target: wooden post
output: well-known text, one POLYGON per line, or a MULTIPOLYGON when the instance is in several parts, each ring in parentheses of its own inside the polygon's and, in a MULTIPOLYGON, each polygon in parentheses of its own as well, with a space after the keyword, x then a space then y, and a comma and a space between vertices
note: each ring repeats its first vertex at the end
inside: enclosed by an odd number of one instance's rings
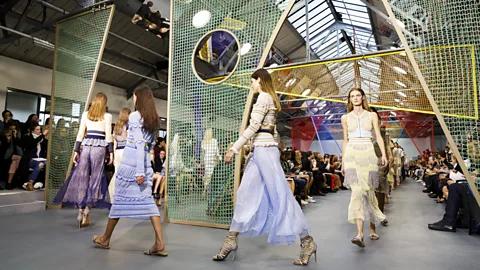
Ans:
POLYGON ((164 190, 165 194, 164 205, 164 222, 172 222, 168 218, 168 197, 169 183, 168 179, 169 175, 169 160, 170 152, 169 154, 170 148, 169 146, 170 142, 166 139, 170 140, 171 136, 171 128, 170 130, 171 121, 170 112, 172 104, 171 105, 172 95, 172 70, 173 64, 172 60, 174 53, 173 45, 174 31, 174 21, 175 21, 173 16, 174 12, 174 4, 175 0, 170 0, 170 15, 171 23, 170 21, 169 40, 169 55, 168 59, 169 63, 168 74, 168 92, 167 115, 167 134, 165 142, 167 146, 165 150, 166 151, 165 168, 165 186, 164 190))
POLYGON ((447 139, 454 154, 457 158, 458 163, 462 169, 467 180, 470 186, 474 196, 478 204, 480 205, 480 196, 472 177, 468 172, 468 170, 462 157, 453 138, 437 105, 426 81, 411 50, 401 29, 398 24, 394 14, 388 0, 382 0, 384 4, 388 14, 392 21, 392 23, 405 49, 405 51, 410 61, 420 83, 425 92, 426 95, 447 139))

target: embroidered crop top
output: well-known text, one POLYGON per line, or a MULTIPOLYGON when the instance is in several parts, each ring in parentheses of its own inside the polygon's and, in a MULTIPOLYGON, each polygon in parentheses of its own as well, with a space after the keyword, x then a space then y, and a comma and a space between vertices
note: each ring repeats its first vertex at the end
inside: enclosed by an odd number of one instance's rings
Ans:
POLYGON ((250 115, 250 123, 247 129, 242 134, 240 137, 230 149, 237 153, 239 152, 242 147, 248 140, 253 139, 253 146, 277 146, 276 137, 276 108, 272 98, 269 94, 262 92, 259 95, 250 115))
POLYGON ((80 152, 80 145, 91 146, 99 146, 108 147, 108 152, 111 153, 113 152, 112 129, 112 115, 106 112, 103 120, 99 121, 91 121, 87 116, 88 112, 83 112, 78 134, 77 135, 76 142, 74 150, 76 152, 80 152), (85 137, 85 131, 87 132, 85 137))
POLYGON ((347 122, 348 134, 348 138, 373 138, 372 133, 373 127, 372 122, 369 111, 364 110, 360 116, 355 115, 353 111, 347 114, 347 122))

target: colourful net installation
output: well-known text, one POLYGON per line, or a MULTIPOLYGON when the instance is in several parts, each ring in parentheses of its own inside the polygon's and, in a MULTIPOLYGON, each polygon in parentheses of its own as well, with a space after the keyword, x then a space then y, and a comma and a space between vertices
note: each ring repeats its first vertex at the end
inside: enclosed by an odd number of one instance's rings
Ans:
POLYGON ((170 222, 226 228, 230 224, 233 213, 234 175, 235 177, 234 165, 223 162, 223 156, 238 136, 250 86, 250 76, 258 65, 265 45, 269 40, 287 2, 279 6, 277 2, 259 0, 249 1, 233 0, 197 1, 187 1, 173 0, 173 32, 170 58, 172 56, 169 104, 169 125, 168 129, 169 161, 168 170, 166 216, 170 222), (241 56, 235 74, 220 84, 207 84, 199 80, 192 69, 192 56, 196 45, 204 35, 215 29, 224 29, 233 33, 239 40, 239 49, 248 43, 251 48, 241 56), (201 9, 210 11, 210 20, 202 27, 194 27, 191 20, 201 9), (212 158, 208 149, 213 149, 205 146, 206 137, 214 138, 217 143, 218 155, 214 163, 210 162, 212 158))

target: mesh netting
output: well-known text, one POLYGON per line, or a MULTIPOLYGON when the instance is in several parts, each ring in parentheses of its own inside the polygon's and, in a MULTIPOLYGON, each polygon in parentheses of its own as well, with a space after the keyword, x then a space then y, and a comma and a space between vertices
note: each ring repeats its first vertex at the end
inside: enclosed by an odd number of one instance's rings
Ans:
MULTIPOLYGON (((360 87, 366 92, 369 103, 375 107, 430 114, 434 113, 405 53, 401 51, 373 54, 346 59, 327 61, 322 61, 285 67, 276 68, 272 74, 277 92, 287 95, 291 98, 300 97, 317 97, 322 100, 340 102, 345 102, 346 95, 353 86, 360 87)), ((472 45, 451 45, 453 46, 433 47, 414 50, 414 54, 420 58, 426 58, 427 54, 440 55, 448 55, 435 72, 435 83, 430 89, 438 95, 439 105, 445 107, 443 114, 464 118, 475 119, 477 111, 475 76, 477 68, 472 64, 475 58, 472 52, 472 45), (462 78, 461 82, 454 81, 442 75, 447 69, 454 78, 462 78), (463 67, 453 69, 448 66, 452 63, 459 63, 463 67), (451 106, 461 101, 463 106, 451 106)), ((424 62, 425 67, 433 65, 429 62, 424 62)))
POLYGON ((173 3, 173 16, 174 28, 171 52, 172 62, 168 137, 169 147, 169 158, 167 192, 167 218, 172 222, 212 226, 229 226, 233 215, 234 167, 233 162, 229 166, 223 162, 223 156, 238 136, 250 84, 250 75, 259 64, 260 57, 281 15, 281 8, 272 1, 255 0, 247 1, 218 0, 214 1, 175 1, 173 3), (242 55, 235 75, 218 85, 208 85, 197 79, 192 69, 192 54, 198 41, 207 33, 215 29, 225 29, 231 31, 239 40, 241 48, 245 43, 251 43, 251 48, 246 54, 242 55), (193 15, 202 10, 208 10, 211 14, 211 20, 202 28, 193 28, 192 23, 193 15))
POLYGON ((85 105, 95 80, 96 69, 99 64, 103 42, 113 13, 112 7, 101 10, 89 11, 85 13, 57 23, 57 30, 54 70, 54 82, 52 94, 52 105, 50 110, 52 126, 48 156, 48 172, 46 197, 47 205, 51 205, 54 198, 64 182, 71 167, 71 161, 72 153, 78 131, 81 115, 85 109, 85 105))
POLYGON ((480 63, 477 56, 480 51, 480 40, 478 36, 480 29, 480 21, 478 17, 480 10, 479 2, 475 0, 452 0, 448 1, 432 0, 422 0, 400 1, 394 0, 389 2, 397 20, 401 21, 405 26, 404 34, 407 40, 408 46, 420 53, 414 56, 438 106, 441 113, 447 115, 445 121, 459 150, 462 159, 470 161, 471 165, 469 170, 478 187, 479 182, 477 177, 480 166, 478 107, 477 82, 478 78, 475 69, 480 63), (435 46, 441 50, 425 50, 420 48, 435 46))

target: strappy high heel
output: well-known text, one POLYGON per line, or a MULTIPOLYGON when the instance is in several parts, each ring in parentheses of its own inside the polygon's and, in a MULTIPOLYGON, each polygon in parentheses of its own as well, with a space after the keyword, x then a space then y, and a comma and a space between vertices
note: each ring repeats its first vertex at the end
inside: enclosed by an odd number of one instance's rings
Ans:
POLYGON ((294 261, 293 264, 296 265, 308 265, 310 258, 314 253, 315 257, 315 262, 317 261, 317 257, 316 254, 317 250, 317 246, 312 237, 310 236, 302 240, 300 245, 301 247, 300 258, 294 261))
POLYGON ((87 207, 83 213, 82 217, 82 221, 80 225, 80 227, 85 227, 89 226, 90 220, 90 208, 87 207))
POLYGON ((78 228, 81 228, 82 227, 82 223, 83 219, 84 210, 80 208, 78 212, 77 218, 78 228))
POLYGON ((223 245, 219 253, 213 256, 213 260, 216 261, 222 261, 226 259, 229 255, 232 251, 233 252, 233 256, 232 261, 234 261, 236 252, 238 249, 237 236, 234 236, 228 235, 225 240, 223 245), (233 243, 229 243, 228 239, 232 239, 233 243))

